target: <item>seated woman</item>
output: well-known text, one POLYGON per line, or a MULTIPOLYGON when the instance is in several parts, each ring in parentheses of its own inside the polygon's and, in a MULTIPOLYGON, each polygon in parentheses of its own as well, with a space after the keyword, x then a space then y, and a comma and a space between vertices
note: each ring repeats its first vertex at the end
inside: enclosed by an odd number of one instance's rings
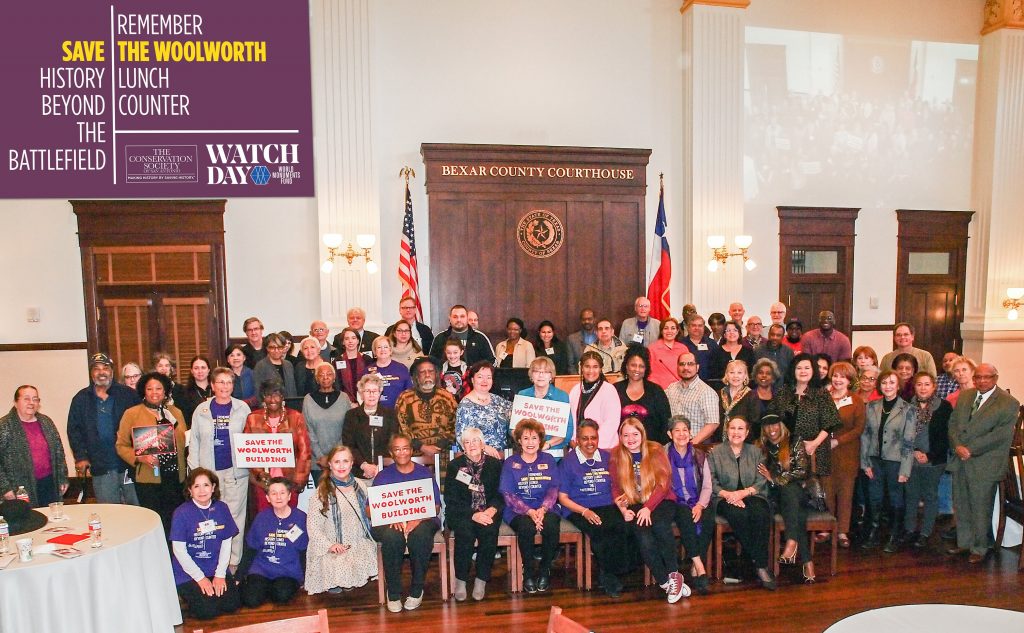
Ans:
POLYGON ((393 360, 391 356, 392 349, 390 339, 385 336, 378 336, 373 342, 372 347, 375 359, 366 366, 365 373, 375 373, 383 379, 383 388, 380 401, 385 406, 394 407, 399 395, 403 392, 413 387, 409 370, 405 365, 393 360))
POLYGON ((572 414, 576 420, 590 418, 599 424, 599 447, 611 451, 618 443, 618 428, 621 421, 621 405, 617 389, 605 378, 602 368, 603 359, 599 353, 592 350, 583 352, 580 362, 580 371, 581 381, 571 389, 569 395, 572 414))
POLYGON ((490 392, 493 382, 494 367, 487 361, 479 361, 471 366, 467 374, 467 380, 472 390, 461 400, 456 411, 455 422, 455 436, 460 437, 466 428, 474 427, 481 429, 485 442, 484 453, 500 460, 504 459, 504 452, 508 445, 508 432, 512 403, 499 395, 490 392))
POLYGON ((331 448, 342 442, 343 421, 352 406, 346 395, 336 389, 336 372, 330 363, 324 362, 317 366, 314 376, 318 386, 317 390, 306 395, 303 401, 303 413, 310 442, 311 458, 311 471, 313 486, 317 485, 327 465, 326 457, 331 448))
POLYGON ((445 521, 454 538, 454 598, 458 601, 466 600, 472 559, 476 559, 476 575, 473 582, 472 597, 478 601, 485 597, 486 586, 490 579, 505 502, 500 492, 501 461, 484 453, 484 438, 479 428, 467 427, 459 438, 465 452, 449 462, 445 479, 444 494, 446 503, 445 521))
POLYGON ((291 341, 286 339, 277 333, 272 333, 264 339, 264 346, 267 351, 267 356, 256 363, 253 372, 253 379, 258 388, 267 381, 277 379, 283 386, 282 394, 288 398, 297 397, 297 389, 294 371, 294 365, 285 358, 286 352, 291 346, 291 341))
POLYGON ((412 336, 412 326, 404 320, 400 320, 389 328, 389 337, 392 347, 392 358, 409 369, 416 358, 425 355, 421 347, 412 336))
POLYGON ((361 376, 365 375, 365 370, 370 361, 367 357, 359 351, 361 338, 358 330, 347 326, 341 331, 342 348, 337 350, 334 364, 341 389, 349 398, 352 403, 358 402, 358 395, 356 386, 361 376))
POLYGON ((174 511, 170 535, 174 579, 179 596, 186 602, 191 617, 201 620, 210 619, 237 611, 240 606, 240 597, 237 585, 228 570, 232 539, 240 532, 226 504, 219 500, 218 477, 211 471, 201 467, 192 470, 184 481, 189 498, 174 511))
POLYGON ((560 528, 560 520, 558 514, 552 511, 557 503, 559 488, 556 462, 550 454, 540 452, 545 430, 539 422, 531 418, 525 418, 516 425, 513 435, 521 450, 504 461, 501 474, 500 489, 506 504, 503 513, 503 520, 516 532, 523 569, 523 589, 529 593, 548 590, 550 586, 550 568, 557 552, 560 528), (541 534, 542 540, 539 562, 535 570, 535 536, 541 534))
POLYGON ((14 405, 6 415, 0 418, 0 498, 10 500, 15 499, 18 488, 24 486, 29 495, 29 503, 34 507, 46 507, 50 502, 59 501, 68 487, 68 472, 64 449, 59 432, 50 418, 38 412, 40 401, 38 390, 32 385, 22 385, 15 390, 14 405))
POLYGON ((626 547, 625 523, 622 514, 613 501, 611 478, 609 467, 610 452, 598 448, 599 427, 595 421, 586 419, 579 423, 576 433, 578 443, 576 449, 567 453, 559 463, 560 482, 558 500, 561 509, 560 513, 590 538, 595 557, 600 569, 599 581, 602 588, 610 597, 619 597, 623 586, 619 576, 628 571, 625 555, 626 547))
MULTIPOLYGON (((528 375, 533 385, 520 391, 518 395, 566 403, 570 402, 568 394, 557 387, 553 384, 555 364, 549 357, 539 356, 530 363, 528 375)), ((573 422, 574 418, 570 410, 565 438, 549 435, 545 435, 542 451, 564 451, 568 448, 572 438, 573 422)))
MULTIPOLYGON (((249 468, 249 477, 257 503, 257 511, 261 511, 269 507, 265 494, 271 478, 283 476, 290 480, 295 489, 303 489, 307 484, 311 467, 310 442, 305 420, 300 412, 286 407, 284 403, 283 386, 277 380, 271 379, 260 384, 260 396, 263 403, 263 408, 252 413, 246 419, 244 433, 288 433, 293 437, 294 467, 249 468)), ((297 506, 297 496, 290 501, 293 508, 297 506)))
MULTIPOLYGON (((749 386, 749 378, 746 363, 740 360, 731 360, 726 365, 724 380, 724 384, 719 393, 719 403, 720 423, 723 430, 721 438, 724 441, 727 430, 727 423, 732 417, 739 416, 747 420, 750 424, 751 435, 760 431, 759 422, 761 415, 757 394, 749 386)), ((755 442, 758 436, 748 436, 748 442, 755 442)))
POLYGON ((536 356, 534 346, 521 336, 526 326, 521 319, 514 317, 508 320, 506 324, 506 330, 508 338, 495 345, 495 357, 494 366, 508 368, 527 368, 536 356))
POLYGON ((305 512, 289 505, 292 494, 290 481, 282 477, 275 477, 270 480, 266 496, 271 507, 259 513, 254 519, 245 538, 246 544, 241 564, 238 569, 238 577, 242 579, 241 599, 244 606, 254 608, 264 604, 268 599, 276 604, 285 604, 293 598, 304 578, 305 556, 309 541, 307 531, 307 517, 305 512))
POLYGON ((251 407, 255 405, 257 401, 256 388, 253 377, 252 369, 245 365, 246 357, 242 346, 233 343, 225 350, 225 356, 228 367, 234 376, 231 397, 244 402, 251 407))
POLYGON ((418 608, 422 603, 426 572, 430 559, 435 534, 440 528, 441 496, 433 473, 425 466, 412 462, 413 451, 411 437, 399 434, 391 436, 389 448, 394 463, 382 469, 373 480, 374 486, 422 480, 429 480, 432 486, 437 514, 435 518, 420 520, 402 521, 388 525, 375 526, 371 529, 374 539, 380 543, 387 591, 387 609, 394 613, 418 608), (411 584, 403 606, 401 599, 402 589, 402 564, 407 549, 411 564, 411 584))
POLYGON ((180 402, 176 403, 181 412, 187 428, 191 428, 193 414, 197 407, 212 396, 212 388, 210 376, 212 366, 207 358, 200 356, 195 356, 190 363, 190 374, 184 390, 184 396, 180 402))
POLYGON ((619 430, 620 444, 610 452, 609 469, 611 474, 613 499, 622 514, 628 531, 636 537, 642 557, 657 584, 665 591, 670 604, 690 595, 690 590, 678 569, 676 542, 671 526, 676 512, 676 497, 671 485, 671 475, 669 463, 664 446, 646 439, 644 427, 640 420, 631 417, 624 420, 619 430))
POLYGON ((621 414, 622 419, 633 417, 641 421, 645 428, 645 435, 660 444, 667 435, 668 422, 671 412, 668 399, 662 387, 649 380, 651 373, 650 352, 640 344, 631 343, 624 354, 622 365, 625 379, 614 384, 622 407, 621 414))
POLYGON ((358 381, 357 386, 361 404, 349 410, 345 415, 342 427, 342 443, 351 450, 353 464, 352 468, 356 476, 365 479, 373 479, 378 471, 378 457, 388 456, 388 446, 390 438, 399 431, 399 423, 393 409, 379 404, 380 397, 383 387, 383 380, 375 374, 366 374, 358 381))
POLYGON ((575 369, 569 369, 569 351, 566 342, 559 339, 551 321, 545 320, 538 325, 537 338, 534 347, 536 357, 546 357, 553 361, 554 367, 553 374, 562 375, 574 373, 575 369))
POLYGON ((316 392, 319 387, 316 380, 315 373, 317 368, 326 362, 321 356, 320 342, 315 338, 311 336, 303 339, 299 344, 300 356, 294 364, 294 373, 297 393, 297 397, 304 397, 308 394, 316 392))
POLYGON ((768 481, 770 497, 783 517, 787 539, 782 553, 779 558, 779 563, 794 564, 799 553, 805 583, 813 583, 815 579, 806 526, 807 517, 806 498, 803 483, 810 474, 810 461, 800 437, 791 438, 788 431, 777 414, 769 414, 761 420, 761 432, 760 443, 764 463, 758 464, 758 473, 768 481))
POLYGON ((333 594, 363 586, 378 574, 377 557, 377 544, 372 538, 370 521, 367 513, 368 503, 365 483, 353 476, 353 458, 350 449, 343 445, 337 445, 327 454, 328 475, 321 478, 315 495, 309 498, 306 528, 309 540, 307 552, 304 588, 310 596, 327 591, 333 594))
POLYGON ((907 540, 917 548, 926 547, 934 526, 938 510, 938 491, 940 478, 945 470, 949 445, 948 425, 953 409, 949 402, 938 396, 935 379, 926 372, 919 372, 914 376, 915 400, 912 404, 905 431, 905 441, 911 442, 913 453, 912 469, 905 486, 906 499, 904 524, 907 531, 907 540), (918 530, 917 526, 917 511, 919 502, 923 502, 923 512, 918 530))
POLYGON ((777 589, 774 575, 769 568, 769 545, 773 516, 767 496, 768 481, 758 473, 758 466, 761 462, 761 450, 746 441, 749 433, 749 424, 743 417, 734 417, 728 422, 725 442, 715 447, 709 454, 713 482, 712 513, 725 519, 732 528, 743 549, 753 561, 758 578, 763 587, 770 590, 777 589))
POLYGON ((706 511, 710 504, 712 493, 712 477, 706 453, 692 444, 691 422, 681 414, 671 417, 668 434, 671 440, 667 450, 672 477, 672 488, 676 498, 676 506, 674 520, 679 530, 682 543, 692 563, 693 584, 699 594, 704 595, 708 593, 708 578, 702 557, 707 550, 715 529, 714 513, 706 511))
POLYGON ((137 391, 143 402, 126 410, 122 416, 116 437, 115 447, 119 457, 134 470, 135 486, 140 505, 154 511, 160 516, 166 534, 170 533, 172 517, 181 499, 181 482, 185 480, 186 467, 185 456, 185 424, 180 410, 173 405, 166 404, 171 380, 162 374, 151 372, 143 376, 138 382, 137 391), (140 427, 153 427, 157 425, 170 425, 172 442, 169 451, 158 454, 137 454, 133 429, 140 427))
POLYGON ((680 330, 679 323, 674 317, 668 317, 661 321, 659 338, 649 346, 651 365, 650 380, 664 389, 679 379, 677 372, 677 362, 680 355, 688 350, 681 340, 677 340, 680 330))
POLYGON ((887 553, 897 552, 902 536, 904 509, 904 485, 911 472, 913 456, 910 443, 905 443, 904 438, 911 405, 899 396, 899 379, 894 370, 886 370, 880 374, 878 382, 882 399, 867 403, 865 415, 865 424, 860 447, 860 464, 868 479, 870 528, 861 548, 867 549, 879 546, 879 531, 883 509, 884 499, 888 497, 891 509, 891 531, 889 541, 884 548, 887 553))

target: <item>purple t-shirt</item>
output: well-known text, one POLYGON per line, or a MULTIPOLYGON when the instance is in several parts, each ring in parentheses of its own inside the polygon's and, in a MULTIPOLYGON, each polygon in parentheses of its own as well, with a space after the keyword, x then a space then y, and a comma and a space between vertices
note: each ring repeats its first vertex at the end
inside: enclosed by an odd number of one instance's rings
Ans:
MULTIPOLYGON (((609 452, 599 448, 593 459, 581 463, 576 450, 567 451, 559 465, 560 483, 560 492, 566 493, 571 500, 586 508, 594 508, 612 504, 611 477, 609 470, 609 452)), ((567 517, 572 513, 566 509, 561 507, 560 513, 567 517)))
MULTIPOLYGON (((437 483, 430 469, 420 464, 414 463, 412 472, 407 474, 399 472, 394 464, 388 466, 381 470, 373 480, 373 486, 377 486, 395 483, 415 481, 417 480, 428 479, 432 482, 435 505, 439 505, 441 501, 441 497, 437 483)), ((435 518, 434 521, 439 521, 439 518, 435 518)))
POLYGON ((413 387, 409 371, 402 363, 392 360, 387 367, 381 368, 377 366, 375 362, 369 364, 363 374, 376 373, 381 377, 384 383, 380 399, 380 404, 393 408, 398 397, 402 392, 413 387))
POLYGON ((232 403, 220 404, 213 400, 210 404, 210 409, 214 424, 213 444, 214 460, 214 467, 218 472, 232 467, 232 450, 229 424, 232 403))
MULTIPOLYGON (((189 555, 207 578, 212 577, 216 570, 222 542, 236 536, 239 531, 227 505, 222 501, 214 501, 208 509, 200 508, 190 499, 178 507, 173 514, 170 535, 170 541, 184 542, 189 555)), ((171 556, 175 583, 179 585, 193 580, 182 568, 176 556, 171 556)))
POLYGON ((24 430, 29 447, 33 465, 33 474, 35 479, 42 479, 51 475, 53 471, 50 455, 49 445, 38 421, 32 422, 26 422, 22 421, 22 426, 24 430))
POLYGON ((291 513, 286 519, 279 519, 274 513, 274 508, 267 508, 257 515, 245 537, 246 545, 258 551, 247 573, 273 580, 279 578, 292 578, 301 584, 304 579, 300 555, 308 546, 308 536, 306 532, 307 514, 296 508, 291 508, 291 513))
MULTIPOLYGON (((508 493, 517 497, 531 509, 537 509, 543 504, 551 488, 558 489, 560 479, 556 462, 550 454, 541 452, 533 463, 526 463, 520 454, 514 454, 505 460, 501 475, 499 490, 504 494, 508 493)), ((503 520, 508 524, 519 514, 508 503, 503 512, 503 520)))

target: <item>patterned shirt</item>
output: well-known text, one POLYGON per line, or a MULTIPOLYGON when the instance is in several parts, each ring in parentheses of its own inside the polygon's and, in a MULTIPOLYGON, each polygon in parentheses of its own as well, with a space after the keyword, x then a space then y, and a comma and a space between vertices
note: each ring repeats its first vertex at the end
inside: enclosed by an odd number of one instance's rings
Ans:
POLYGON ((445 449, 454 441, 454 422, 457 406, 455 398, 443 388, 435 388, 432 394, 425 398, 415 389, 406 390, 397 399, 394 409, 399 422, 401 432, 413 438, 413 448, 418 452, 421 446, 425 444, 445 449))
POLYGON ((482 432, 484 441, 487 445, 503 452, 508 446, 509 426, 512 404, 509 400, 497 395, 492 395, 490 404, 485 406, 466 398, 462 400, 457 409, 455 423, 455 441, 461 443, 462 433, 467 428, 477 428, 482 432))
POLYGON ((665 391, 672 415, 683 415, 691 421, 691 433, 695 438, 707 423, 718 423, 719 415, 718 396, 712 388, 702 381, 699 377, 695 377, 689 386, 684 386, 683 381, 678 381, 669 386, 665 391))

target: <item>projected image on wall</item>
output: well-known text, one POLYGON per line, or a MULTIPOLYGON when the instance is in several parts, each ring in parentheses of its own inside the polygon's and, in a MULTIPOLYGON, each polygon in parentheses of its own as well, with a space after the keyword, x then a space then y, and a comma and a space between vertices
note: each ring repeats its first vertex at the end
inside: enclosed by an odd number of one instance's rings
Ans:
POLYGON ((937 201, 970 188, 971 149, 978 47, 970 44, 891 40, 754 27, 746 28, 745 105, 746 109, 745 192, 746 200, 785 204, 798 198, 828 202, 838 191, 867 190, 877 200, 899 198, 899 192, 929 192, 937 201))

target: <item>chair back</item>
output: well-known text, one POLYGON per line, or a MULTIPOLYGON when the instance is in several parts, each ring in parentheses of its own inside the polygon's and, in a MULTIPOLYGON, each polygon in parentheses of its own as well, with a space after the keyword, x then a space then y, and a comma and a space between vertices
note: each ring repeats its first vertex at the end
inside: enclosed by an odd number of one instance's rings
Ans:
MULTIPOLYGON (((216 632, 210 631, 210 633, 330 633, 327 609, 320 609, 316 614, 256 624, 245 625, 228 629, 220 629, 216 632)), ((204 629, 194 629, 193 633, 204 633, 204 629)))
POLYGON ((547 629, 547 633, 592 633, 591 629, 580 624, 568 617, 562 614, 562 608, 552 605, 549 617, 547 629))

